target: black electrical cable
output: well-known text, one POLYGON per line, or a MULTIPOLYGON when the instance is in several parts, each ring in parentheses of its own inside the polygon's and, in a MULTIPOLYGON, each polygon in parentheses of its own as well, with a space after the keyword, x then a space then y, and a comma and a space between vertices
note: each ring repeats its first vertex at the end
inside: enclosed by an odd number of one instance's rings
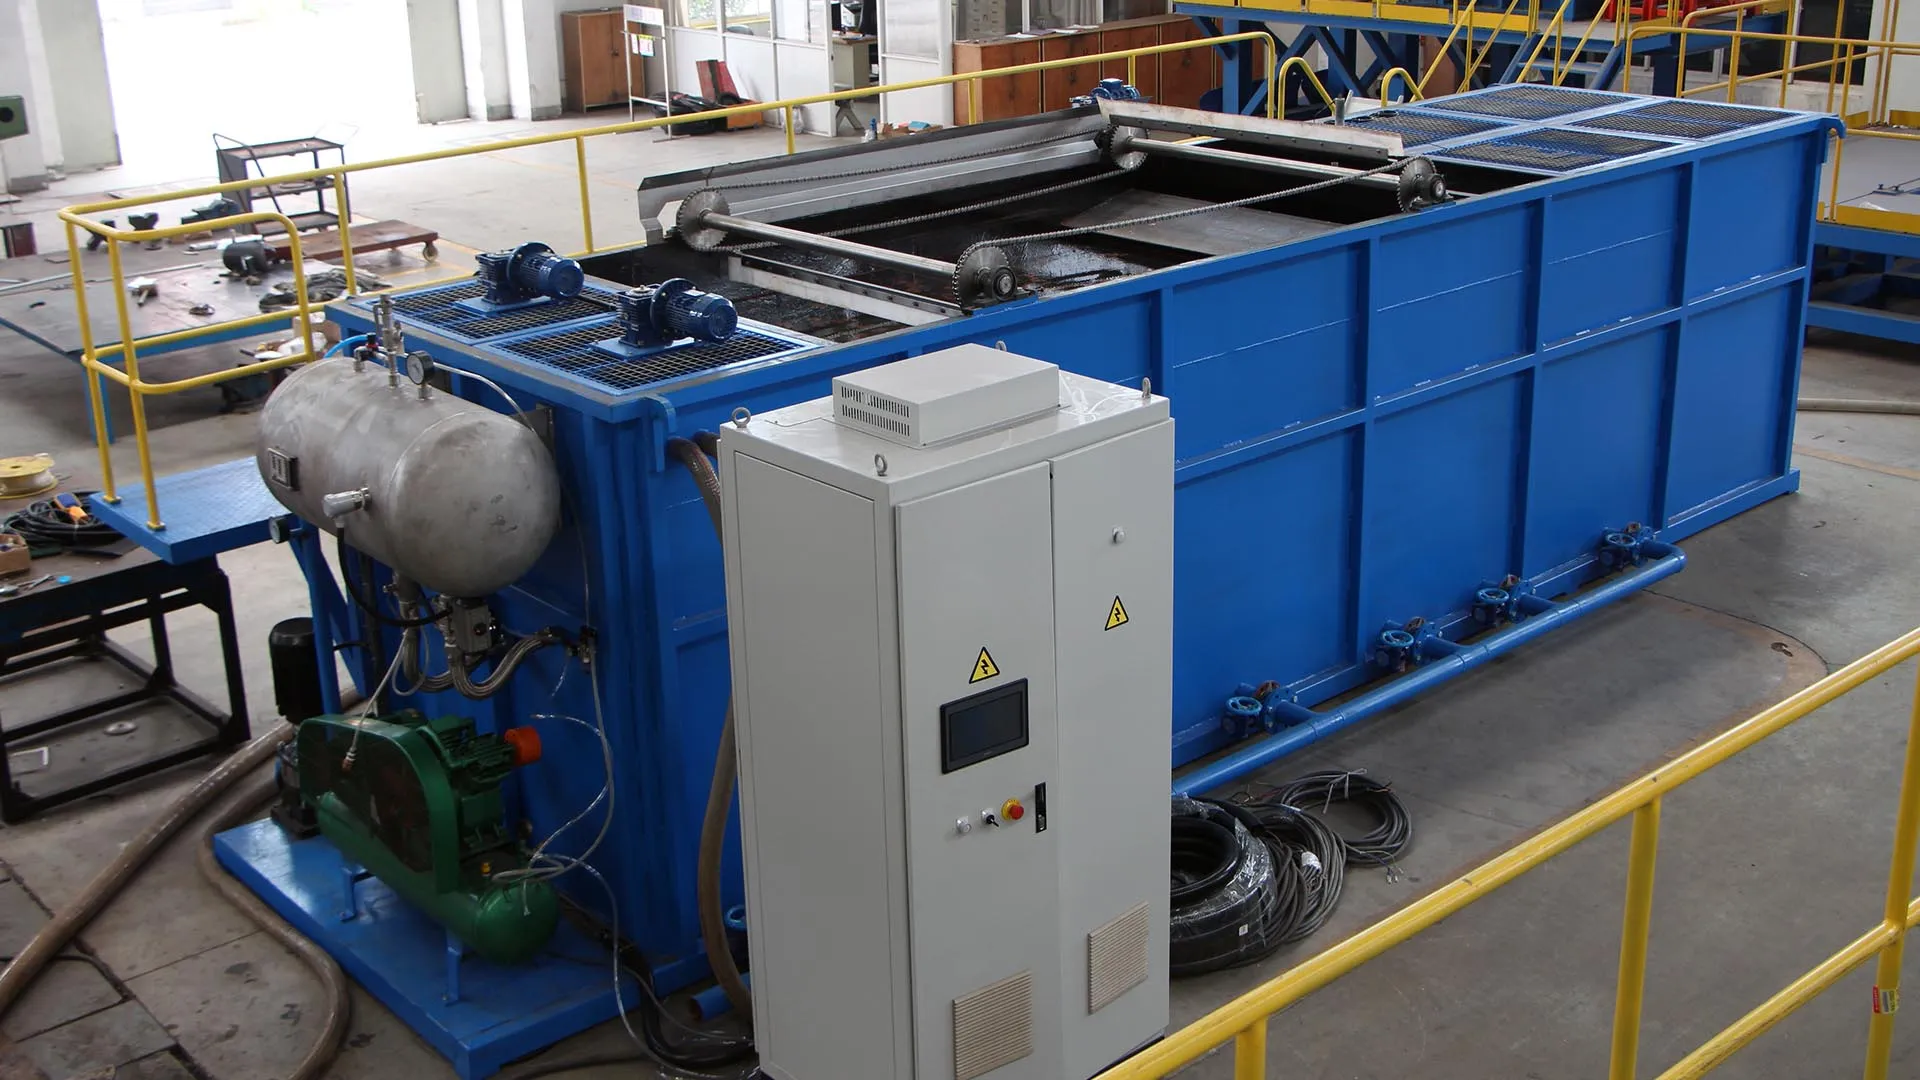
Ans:
POLYGON ((1308 774, 1273 789, 1257 798, 1262 803, 1274 802, 1324 815, 1335 803, 1349 804, 1370 814, 1375 821, 1371 828, 1357 836, 1341 836, 1347 864, 1354 865, 1388 866, 1410 845, 1413 833, 1411 819, 1404 806, 1392 792, 1391 785, 1357 772, 1332 770, 1308 774))
POLYGON ((1342 840, 1325 822, 1309 813, 1279 801, 1249 800, 1234 807, 1251 822, 1250 829, 1270 848, 1275 864, 1275 877, 1284 898, 1276 932, 1280 944, 1299 940, 1322 928, 1343 895, 1345 860, 1342 840))
POLYGON ((98 492, 75 493, 82 508, 88 511, 83 520, 76 521, 52 499, 38 500, 7 516, 0 523, 0 532, 16 533, 27 540, 29 547, 97 547, 123 540, 120 533, 91 515, 91 501, 98 492))
POLYGON ((1289 902, 1276 875, 1272 851, 1233 807, 1208 799, 1175 799, 1173 803, 1174 850, 1170 868, 1172 887, 1182 897, 1171 904, 1169 933, 1169 971, 1175 977, 1201 974, 1255 962, 1278 949, 1283 907, 1289 902))

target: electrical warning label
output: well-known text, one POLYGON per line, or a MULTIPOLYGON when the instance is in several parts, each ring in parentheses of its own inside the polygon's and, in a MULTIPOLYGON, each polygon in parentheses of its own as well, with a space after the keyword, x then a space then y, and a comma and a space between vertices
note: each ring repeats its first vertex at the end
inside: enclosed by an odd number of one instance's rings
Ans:
POLYGON ((1104 629, 1109 631, 1123 625, 1127 624, 1130 620, 1121 598, 1117 594, 1112 602, 1104 629))
POLYGON ((969 682, 976 683, 997 676, 1000 671, 984 645, 980 651, 969 682))

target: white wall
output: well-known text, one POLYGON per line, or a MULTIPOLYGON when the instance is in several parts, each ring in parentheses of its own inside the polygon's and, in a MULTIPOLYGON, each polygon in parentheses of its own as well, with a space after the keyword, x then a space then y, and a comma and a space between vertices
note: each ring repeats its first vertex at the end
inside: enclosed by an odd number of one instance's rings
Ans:
MULTIPOLYGON (((44 46, 26 48, 29 73, 28 104, 31 124, 40 142, 42 155, 49 169, 61 169, 64 159, 50 65, 44 46)), ((24 40, 28 42, 43 42, 38 6, 35 0, 26 0, 19 6, 24 40)))
POLYGON ((512 115, 506 55, 506 43, 501 0, 459 0, 459 14, 467 114, 471 118, 485 120, 504 120, 512 115))
MULTIPOLYGON (((0 0, 0 95, 33 95, 28 39, 24 25, 23 0, 0 0)), ((40 137, 31 135, 0 141, 0 171, 4 171, 9 190, 16 193, 39 190, 49 183, 48 169, 40 137)), ((29 104, 29 127, 38 128, 34 104, 29 104)))
POLYGON ((417 116, 422 123, 435 123, 467 117, 468 111, 459 0, 407 0, 408 31, 417 116))
POLYGON ((62 166, 67 173, 118 165, 122 162, 99 9, 96 0, 37 0, 44 46, 54 88, 62 166))

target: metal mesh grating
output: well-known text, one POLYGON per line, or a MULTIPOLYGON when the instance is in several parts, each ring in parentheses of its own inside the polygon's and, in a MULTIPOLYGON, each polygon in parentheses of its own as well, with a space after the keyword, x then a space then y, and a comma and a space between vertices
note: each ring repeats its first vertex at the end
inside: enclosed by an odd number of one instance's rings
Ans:
POLYGON ((1666 148, 1673 144, 1585 130, 1542 129, 1498 138, 1444 151, 1444 157, 1466 161, 1552 172, 1566 172, 1666 148))
POLYGON ((1676 100, 1581 121, 1573 126, 1697 139, 1703 139, 1779 119, 1782 114, 1769 110, 1716 104, 1704 102, 1676 100))
POLYGON ((1432 102, 1432 106, 1454 112, 1529 120, 1542 120, 1554 118, 1619 101, 1614 95, 1560 88, 1515 85, 1471 96, 1446 98, 1432 102))
POLYGON ((450 333, 468 339, 478 339, 537 329, 555 324, 611 314, 616 306, 613 294, 601 289, 588 288, 575 298, 494 314, 480 314, 453 306, 457 301, 478 297, 484 294, 484 286, 479 281, 469 281, 450 286, 397 295, 393 300, 394 310, 405 322, 450 333))
POLYGON ((568 373, 602 387, 621 392, 741 362, 776 355, 802 347, 794 343, 742 330, 723 343, 695 342, 640 359, 621 361, 591 348, 592 343, 620 336, 617 323, 599 323, 554 334, 492 346, 526 360, 530 365, 568 373))
POLYGON ((689 344, 638 360, 620 362, 585 372, 580 377, 616 390, 628 390, 740 362, 792 351, 797 347, 791 343, 741 330, 726 342, 689 344))
POLYGON ((1401 135, 1409 144, 1416 145, 1465 137, 1497 130, 1504 125, 1491 121, 1447 116, 1411 110, 1383 110, 1350 119, 1347 124, 1401 135))

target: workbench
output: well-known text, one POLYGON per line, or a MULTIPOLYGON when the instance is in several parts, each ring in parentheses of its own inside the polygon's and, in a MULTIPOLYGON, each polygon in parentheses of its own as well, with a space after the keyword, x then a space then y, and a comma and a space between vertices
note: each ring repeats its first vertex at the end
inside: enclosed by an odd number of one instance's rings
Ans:
MULTIPOLYGON (((0 599, 0 699, 9 685, 53 665, 77 661, 109 664, 132 674, 138 684, 133 689, 64 708, 49 716, 0 715, 0 821, 12 824, 42 811, 214 751, 238 746, 251 736, 228 580, 212 556, 180 564, 166 563, 140 547, 114 558, 67 553, 34 559, 29 570, 0 580, 19 586, 51 574, 54 580, 0 599), (153 754, 87 771, 81 779, 29 792, 20 787, 12 754, 43 747, 74 729, 98 728, 107 716, 158 700, 169 701, 203 732, 199 738, 161 743, 153 754), (228 700, 223 712, 180 685, 175 678, 166 615, 193 606, 207 607, 216 618, 228 700), (145 621, 149 626, 153 662, 148 664, 107 639, 108 630, 145 621)), ((0 503, 7 514, 24 504, 0 503)), ((57 754, 79 744, 69 740, 57 754)))
MULTIPOLYGON (((293 280, 291 264, 277 266, 254 285, 225 275, 218 250, 190 252, 177 245, 151 250, 135 245, 122 245, 122 263, 127 280, 149 275, 159 283, 156 294, 139 306, 129 297, 128 319, 137 339, 200 328, 259 313, 259 301, 275 284, 293 280), (205 304, 213 309, 208 315, 193 315, 192 308, 205 304)), ((0 278, 31 280, 59 275, 58 279, 38 286, 0 291, 0 325, 78 364, 84 348, 69 266, 65 254, 41 254, 0 260, 0 278)), ((95 347, 118 343, 120 334, 108 255, 105 249, 80 253, 88 284, 88 310, 95 347)), ((238 329, 222 328, 204 336, 146 347, 138 355, 150 356, 219 342, 245 338, 268 340, 284 330, 267 324, 238 329)), ((335 268, 307 259, 308 275, 335 268)), ((103 396, 109 383, 97 375, 103 396)), ((105 437, 112 440, 110 419, 105 437)))

